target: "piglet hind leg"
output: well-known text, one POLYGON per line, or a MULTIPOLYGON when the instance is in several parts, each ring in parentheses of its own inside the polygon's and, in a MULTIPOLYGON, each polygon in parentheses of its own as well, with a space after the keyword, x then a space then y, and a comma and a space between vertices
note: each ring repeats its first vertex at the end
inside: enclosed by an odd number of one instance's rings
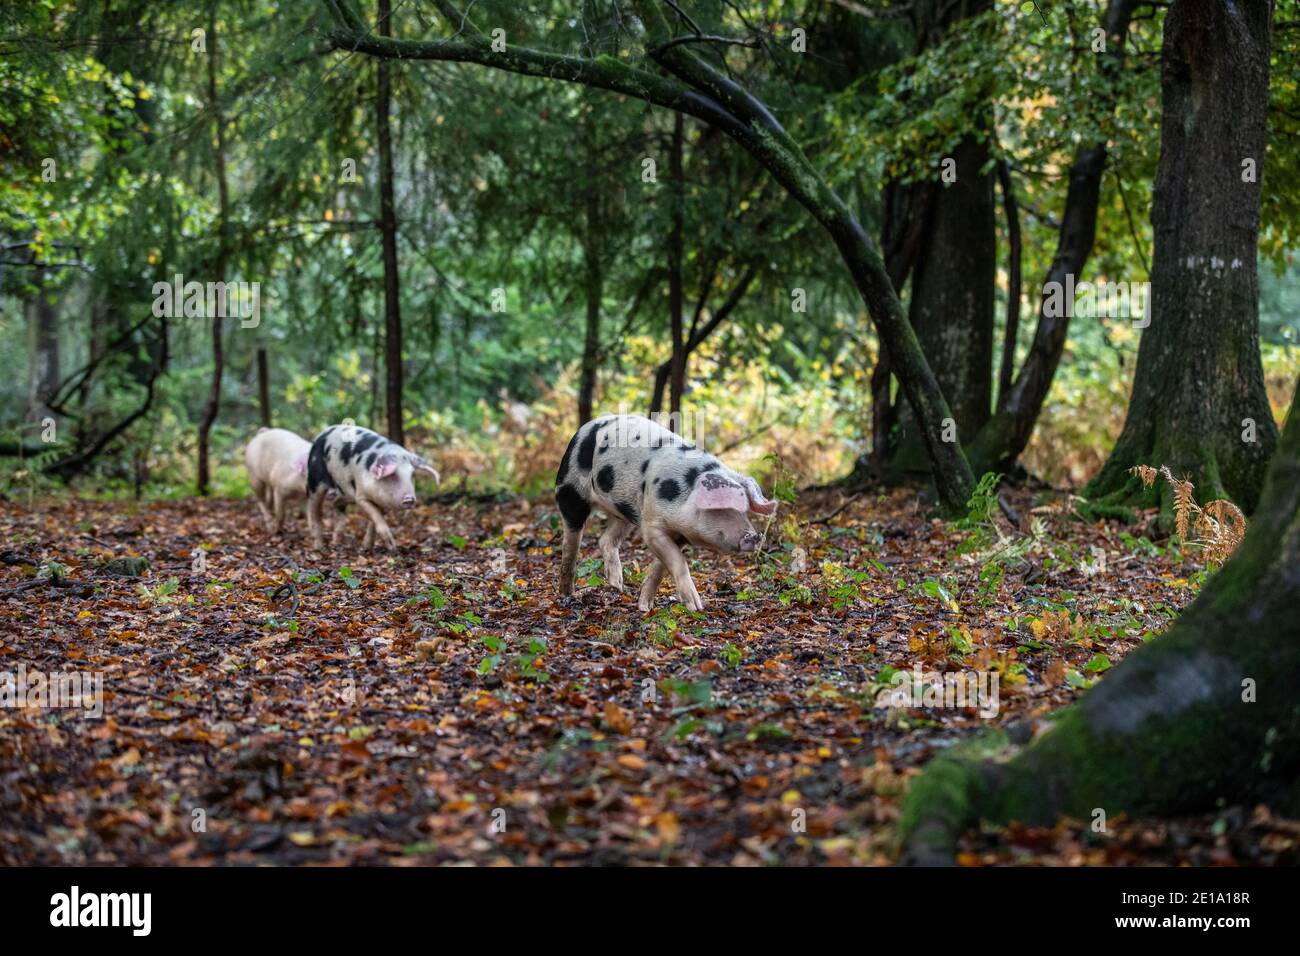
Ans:
POLYGON ((632 529, 632 525, 628 521, 618 518, 611 518, 605 530, 599 538, 599 546, 603 558, 607 582, 620 592, 623 588, 623 576, 619 551, 620 546, 632 529))
POLYGON ((252 489, 255 500, 263 521, 264 526, 269 533, 272 529, 273 523, 273 517, 270 509, 267 504, 268 490, 267 485, 260 483, 253 483, 252 489))
POLYGON ((649 531, 643 527, 643 534, 647 545, 672 577, 679 601, 689 609, 695 611, 702 611, 704 606, 691 577, 685 557, 669 537, 663 531, 649 531))
POLYGON ((572 528, 566 525, 564 532, 560 571, 559 590, 560 596, 566 596, 571 594, 573 590, 575 569, 582 539, 582 527, 572 528))
POLYGON ((664 564, 658 558, 654 558, 644 577, 639 596, 638 606, 641 611, 648 612, 652 610, 657 592, 665 572, 664 564))
POLYGON ((556 491, 556 499, 564 524, 564 531, 559 586, 559 595, 564 596, 570 595, 573 589, 575 568, 581 544, 583 529, 591 513, 590 505, 575 489, 568 485, 560 485, 556 491))

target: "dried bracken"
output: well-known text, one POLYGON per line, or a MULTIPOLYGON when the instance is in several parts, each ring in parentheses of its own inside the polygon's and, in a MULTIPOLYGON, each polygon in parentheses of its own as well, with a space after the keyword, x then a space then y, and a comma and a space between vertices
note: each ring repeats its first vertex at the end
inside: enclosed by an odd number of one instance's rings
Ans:
POLYGON ((1199 545, 1208 561, 1221 565, 1234 552, 1244 538, 1246 529, 1246 518, 1240 509, 1228 499, 1214 500, 1202 507, 1195 501, 1193 483, 1175 478, 1167 466, 1163 466, 1158 470, 1146 465, 1138 465, 1129 470, 1149 489, 1158 477, 1163 476, 1172 488, 1176 532, 1181 539, 1199 545), (1189 530, 1195 532, 1195 540, 1189 537, 1189 530))

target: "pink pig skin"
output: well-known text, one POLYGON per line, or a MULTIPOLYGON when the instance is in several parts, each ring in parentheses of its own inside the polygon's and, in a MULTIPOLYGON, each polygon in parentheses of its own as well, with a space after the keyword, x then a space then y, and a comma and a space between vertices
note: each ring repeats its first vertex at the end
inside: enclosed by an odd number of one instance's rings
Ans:
POLYGON ((276 428, 261 428, 245 448, 245 460, 251 487, 268 534, 277 535, 282 531, 287 502, 306 497, 306 467, 310 443, 290 431, 276 428))

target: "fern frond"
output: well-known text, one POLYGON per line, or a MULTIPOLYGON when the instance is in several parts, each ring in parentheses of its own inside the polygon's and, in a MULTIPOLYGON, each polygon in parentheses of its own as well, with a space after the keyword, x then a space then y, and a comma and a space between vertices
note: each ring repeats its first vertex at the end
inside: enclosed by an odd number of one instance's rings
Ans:
POLYGON ((1149 488, 1156 477, 1162 477, 1170 484, 1173 494, 1176 531, 1181 539, 1188 541, 1189 530, 1194 533, 1208 560, 1221 564, 1233 553, 1245 537, 1247 519, 1236 505, 1225 499, 1215 500, 1202 507, 1195 500, 1193 482, 1175 478, 1168 467, 1163 465, 1157 470, 1145 465, 1138 465, 1129 470, 1149 488))
POLYGON ((1220 499, 1208 503, 1204 508, 1204 515, 1214 526, 1214 534, 1206 548, 1207 556, 1219 562, 1226 560, 1236 549, 1245 537, 1246 519, 1241 510, 1232 502, 1225 499, 1220 499))
POLYGON ((1137 465, 1129 469, 1130 473, 1141 480, 1145 488, 1151 488, 1158 475, 1157 470, 1147 465, 1137 465))

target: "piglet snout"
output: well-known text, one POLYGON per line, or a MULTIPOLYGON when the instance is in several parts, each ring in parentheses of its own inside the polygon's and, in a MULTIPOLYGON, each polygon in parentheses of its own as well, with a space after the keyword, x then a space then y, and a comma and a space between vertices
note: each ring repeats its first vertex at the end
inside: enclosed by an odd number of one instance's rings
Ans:
POLYGON ((752 552, 756 550, 762 537, 758 533, 750 531, 744 534, 741 538, 738 549, 742 552, 752 552))
POLYGON ((416 499, 414 495, 406 495, 401 500, 401 508, 412 508, 416 503, 416 499))

